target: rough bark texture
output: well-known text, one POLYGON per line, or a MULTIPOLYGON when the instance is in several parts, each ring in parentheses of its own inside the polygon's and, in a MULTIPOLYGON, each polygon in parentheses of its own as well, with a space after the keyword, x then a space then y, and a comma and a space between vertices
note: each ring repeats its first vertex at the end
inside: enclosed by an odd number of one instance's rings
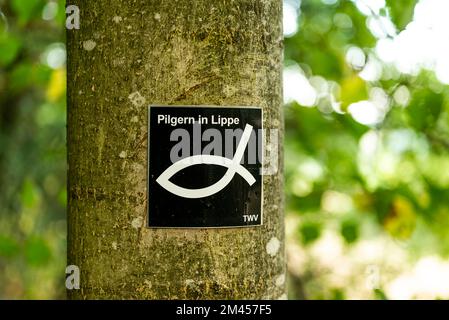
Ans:
POLYGON ((264 108, 264 127, 279 129, 282 137, 281 92, 281 69, 282 41, 281 22, 282 0, 139 0, 130 1, 106 0, 77 0, 70 3, 78 5, 81 11, 81 29, 68 31, 68 82, 69 240, 69 263, 79 265, 81 272, 81 289, 69 292, 69 298, 170 299, 234 299, 285 298, 285 262, 283 238, 282 166, 277 175, 264 177, 264 226, 250 228, 194 230, 146 229, 147 104, 242 105, 256 105, 264 108))

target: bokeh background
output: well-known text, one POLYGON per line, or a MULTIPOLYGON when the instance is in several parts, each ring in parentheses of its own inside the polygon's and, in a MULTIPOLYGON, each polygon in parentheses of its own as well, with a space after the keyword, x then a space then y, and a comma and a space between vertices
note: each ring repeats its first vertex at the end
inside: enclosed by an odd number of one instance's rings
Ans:
MULTIPOLYGON (((285 63, 284 72, 285 118, 286 122, 285 161, 286 225, 290 299, 449 299, 449 18, 449 0, 284 0, 285 63)), ((52 299, 65 297, 66 233, 66 159, 65 136, 66 107, 65 34, 65 0, 0 0, 0 299, 52 299)))

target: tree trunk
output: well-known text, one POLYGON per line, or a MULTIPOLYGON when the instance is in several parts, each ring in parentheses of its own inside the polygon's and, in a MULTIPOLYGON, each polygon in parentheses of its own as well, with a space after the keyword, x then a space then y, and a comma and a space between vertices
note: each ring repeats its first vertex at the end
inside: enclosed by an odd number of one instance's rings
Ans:
MULTIPOLYGON (((282 137, 281 91, 282 39, 281 16, 282 0, 136 0, 132 1, 104 0, 77 0, 70 3, 79 6, 81 14, 81 30, 68 30, 68 160, 69 164, 68 263, 79 266, 81 273, 81 289, 69 291, 69 297, 76 299, 274 299, 285 297, 285 275, 282 167, 275 175, 265 176, 263 205, 264 223, 261 227, 218 229, 151 229, 146 227, 147 205, 146 189, 147 177, 147 104, 183 105, 260 106, 264 112, 264 127, 278 129, 282 137)), ((282 164, 281 147, 278 162, 282 164)))

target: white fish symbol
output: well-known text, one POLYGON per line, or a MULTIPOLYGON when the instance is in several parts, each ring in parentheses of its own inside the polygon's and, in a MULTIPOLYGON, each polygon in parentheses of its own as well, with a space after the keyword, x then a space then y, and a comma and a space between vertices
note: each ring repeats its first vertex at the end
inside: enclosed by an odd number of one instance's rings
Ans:
POLYGON ((234 155, 233 159, 212 155, 195 155, 179 160, 166 169, 155 181, 168 191, 178 196, 186 198, 204 198, 216 194, 226 187, 231 182, 236 172, 245 179, 250 186, 254 184, 256 180, 250 172, 240 164, 252 132, 253 126, 246 124, 245 128, 236 151, 234 155), (169 181, 170 178, 178 172, 190 166, 199 164, 207 164, 220 165, 228 168, 228 169, 222 178, 211 186, 197 189, 190 189, 181 187, 169 181))

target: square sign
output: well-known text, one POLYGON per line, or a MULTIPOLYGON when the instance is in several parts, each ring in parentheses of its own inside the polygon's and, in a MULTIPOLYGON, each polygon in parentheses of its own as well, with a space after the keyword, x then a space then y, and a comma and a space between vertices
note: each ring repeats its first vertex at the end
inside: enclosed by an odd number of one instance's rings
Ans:
POLYGON ((262 158, 263 154, 262 109, 257 107, 167 106, 149 106, 148 154, 148 228, 209 228, 254 226, 262 224, 262 158))

